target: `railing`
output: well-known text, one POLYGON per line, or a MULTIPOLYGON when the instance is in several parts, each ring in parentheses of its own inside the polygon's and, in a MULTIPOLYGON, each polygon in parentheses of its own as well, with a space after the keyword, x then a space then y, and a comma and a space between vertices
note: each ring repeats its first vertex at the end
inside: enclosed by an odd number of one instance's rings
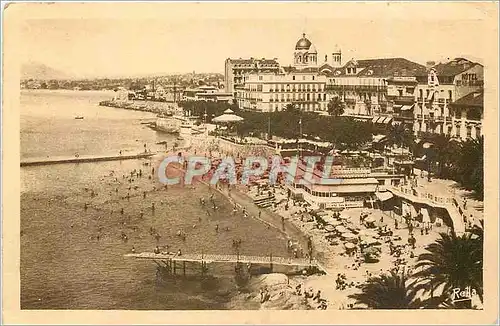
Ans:
POLYGON ((412 96, 387 96, 390 97, 394 102, 405 103, 413 103, 415 102, 415 98, 412 96))
POLYGON ((423 200, 427 200, 434 204, 443 205, 449 205, 453 204, 453 200, 454 200, 452 196, 437 196, 429 192, 420 192, 416 189, 408 186, 401 186, 397 187, 393 186, 389 186, 388 189, 396 190, 397 192, 418 198, 423 200))

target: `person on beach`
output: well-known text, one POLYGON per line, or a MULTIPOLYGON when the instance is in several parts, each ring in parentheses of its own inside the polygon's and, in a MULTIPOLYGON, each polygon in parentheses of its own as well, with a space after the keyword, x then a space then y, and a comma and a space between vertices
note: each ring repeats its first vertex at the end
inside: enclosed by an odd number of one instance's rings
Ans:
POLYGON ((124 209, 122 206, 120 213, 121 211, 121 215, 125 214, 124 213, 124 209))
POLYGON ((132 253, 135 253, 136 251, 134 245, 131 250, 132 253))
POLYGON ((146 197, 146 192, 144 190, 143 195, 144 200, 146 197))
POLYGON ((216 223, 215 230, 217 234, 219 230, 219 225, 217 224, 216 223))
POLYGON ((88 208, 88 203, 85 203, 84 206, 84 210, 87 210, 88 208))
POLYGON ((160 254, 160 249, 157 245, 154 250, 154 254, 160 254))

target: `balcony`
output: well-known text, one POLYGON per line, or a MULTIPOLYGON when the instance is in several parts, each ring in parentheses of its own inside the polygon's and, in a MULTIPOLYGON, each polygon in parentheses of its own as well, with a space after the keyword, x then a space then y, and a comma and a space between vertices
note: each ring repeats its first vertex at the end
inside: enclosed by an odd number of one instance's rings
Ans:
POLYGON ((389 96, 387 97, 391 99, 395 102, 393 103, 402 104, 414 104, 415 102, 415 98, 412 96, 389 96))
POLYGON ((446 117, 445 120, 447 123, 451 123, 452 121, 452 117, 446 117))

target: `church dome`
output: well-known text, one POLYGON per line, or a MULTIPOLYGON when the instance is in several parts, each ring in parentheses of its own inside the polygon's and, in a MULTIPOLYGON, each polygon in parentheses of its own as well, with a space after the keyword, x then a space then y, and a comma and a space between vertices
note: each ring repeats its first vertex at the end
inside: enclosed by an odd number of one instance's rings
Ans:
POLYGON ((317 54, 317 51, 315 46, 313 45, 312 44, 308 52, 312 54, 317 54))
POLYGON ((310 46, 311 48, 312 43, 305 37, 305 33, 304 33, 302 38, 297 41, 295 49, 298 50, 309 50, 310 46))

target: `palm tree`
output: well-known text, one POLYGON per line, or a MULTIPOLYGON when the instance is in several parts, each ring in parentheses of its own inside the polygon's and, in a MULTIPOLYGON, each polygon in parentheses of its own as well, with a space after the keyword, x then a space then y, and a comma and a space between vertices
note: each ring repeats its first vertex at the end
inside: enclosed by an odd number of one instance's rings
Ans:
POLYGON ((337 117, 343 114, 345 110, 345 103, 341 101, 340 97, 336 96, 331 99, 327 105, 328 113, 333 116, 337 117))
POLYGON ((453 232, 450 234, 440 233, 440 237, 433 243, 426 247, 427 253, 423 253, 419 257, 415 268, 422 269, 413 275, 417 280, 415 291, 422 290, 429 292, 432 300, 436 289, 441 287, 444 289, 440 295, 438 292, 438 298, 441 302, 450 303, 451 295, 454 288, 464 289, 469 286, 476 290, 481 300, 483 293, 483 281, 482 277, 483 269, 483 232, 481 227, 476 227, 473 232, 458 236, 453 232))
POLYGON ((386 274, 379 276, 370 278, 362 287, 362 292, 350 295, 349 298, 355 299, 358 304, 364 304, 370 309, 414 309, 420 307, 420 302, 415 299, 412 289, 404 272, 401 273, 391 270, 390 274, 386 274))
POLYGON ((411 148, 413 143, 414 143, 414 136, 411 132, 407 127, 407 126, 402 123, 400 124, 396 124, 391 126, 388 137, 389 144, 395 144, 400 146, 403 151, 403 147, 407 147, 411 148))

